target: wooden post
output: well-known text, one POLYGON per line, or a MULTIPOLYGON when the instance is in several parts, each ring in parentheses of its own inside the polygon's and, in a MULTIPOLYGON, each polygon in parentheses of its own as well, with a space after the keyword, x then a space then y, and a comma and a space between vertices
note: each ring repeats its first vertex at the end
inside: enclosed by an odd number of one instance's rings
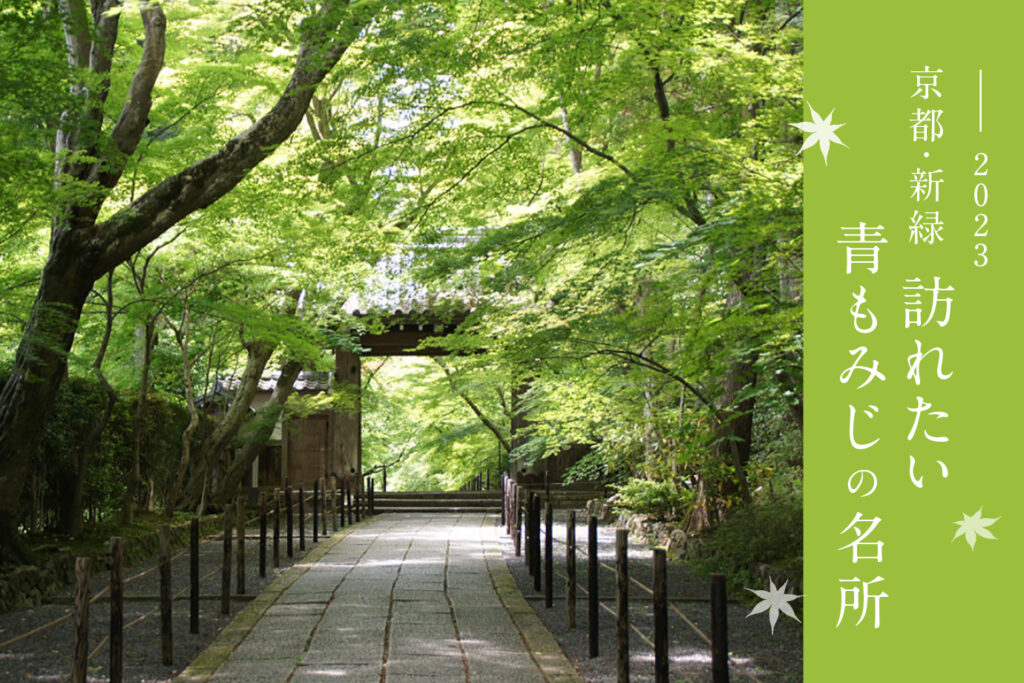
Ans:
POLYGON ((511 508, 513 517, 512 521, 513 529, 513 538, 515 553, 516 557, 521 556, 522 550, 522 538, 521 499, 520 487, 517 484, 512 487, 512 499, 511 508))
POLYGON ((86 683, 89 650, 88 639, 89 604, 90 604, 89 587, 90 559, 85 557, 75 557, 75 582, 74 619, 75 629, 72 668, 72 683, 86 683))
POLYGON ((488 466, 485 471, 485 490, 490 490, 491 486, 491 481, 490 470, 488 466))
POLYGON ((330 524, 332 532, 337 531, 337 514, 336 495, 337 483, 333 474, 330 478, 330 494, 329 498, 330 510, 330 524))
POLYGON ((619 527, 616 531, 615 541, 616 557, 616 600, 617 624, 616 629, 617 651, 617 682, 626 683, 629 679, 629 623, 628 590, 629 585, 628 572, 628 530, 619 527))
POLYGON ((353 510, 352 487, 351 482, 346 482, 345 489, 345 496, 347 500, 348 516, 348 522, 350 526, 354 523, 353 520, 353 510))
POLYGON ((245 538, 246 520, 245 515, 246 511, 244 494, 238 494, 236 501, 236 516, 237 548, 236 571, 236 585, 238 594, 243 594, 246 592, 245 583, 245 538))
POLYGON ((199 633, 199 517, 193 517, 190 521, 190 625, 190 633, 195 634, 199 633))
POLYGON ((712 674, 714 683, 727 683, 729 679, 726 608, 727 608, 725 575, 720 573, 711 573, 711 604, 712 674))
POLYGON ((553 540, 552 536, 553 524, 553 510, 550 501, 545 504, 545 532, 544 555, 544 577, 545 607, 550 609, 553 605, 553 540))
POLYGON ((305 537, 305 508, 304 495, 305 493, 302 484, 299 484, 297 491, 298 501, 298 530, 299 550, 304 552, 306 548, 305 537))
POLYGON ((112 537, 110 541, 110 592, 111 598, 109 639, 110 643, 109 658, 110 679, 111 683, 122 683, 123 679, 123 540, 119 537, 112 537))
POLYGON ((539 592, 541 588, 542 573, 541 569, 542 561, 541 541, 540 537, 541 527, 541 499, 540 495, 534 495, 532 499, 533 506, 533 521, 531 557, 534 564, 534 590, 539 592))
POLYGON ((319 543, 319 479, 314 479, 313 498, 313 529, 312 531, 313 535, 312 539, 313 543, 319 543))
POLYGON ((566 613, 567 629, 575 629, 576 623, 576 540, 575 536, 576 514, 575 510, 570 510, 566 530, 566 613))
POLYGON ((385 464, 382 468, 382 493, 387 493, 387 467, 385 464))
POLYGON ((320 477, 320 497, 321 520, 320 529, 323 537, 327 537, 328 533, 327 529, 328 525, 328 503, 327 486, 328 482, 326 477, 320 477))
POLYGON ((372 476, 369 481, 369 514, 374 516, 375 512, 375 481, 372 476))
POLYGON ((507 483, 503 474, 500 481, 501 485, 502 498, 501 515, 501 524, 504 526, 506 535, 511 535, 508 523, 508 517, 507 513, 508 509, 508 494, 507 483))
POLYGON ((524 536, 524 560, 531 578, 534 573, 534 564, 531 556, 533 548, 532 538, 533 526, 532 522, 533 504, 533 493, 528 491, 526 495, 524 509, 525 521, 524 536))
POLYGON ((223 543, 221 597, 221 613, 225 615, 230 613, 231 564, 232 542, 232 531, 231 508, 229 504, 225 508, 223 518, 223 543))
POLYGON ((259 498, 259 527, 260 531, 259 550, 259 576, 262 578, 266 577, 267 543, 267 523, 266 494, 261 492, 259 498))
POLYGON ((338 488, 338 524, 339 528, 345 528, 345 492, 344 483, 342 482, 338 488))
POLYGON ((275 568, 280 568, 280 532, 281 528, 280 521, 281 512, 280 507, 280 489, 274 489, 274 516, 273 539, 273 564, 275 568))
POLYGON ((598 609, 598 550, 597 545, 598 533, 598 521, 596 516, 590 516, 588 522, 588 563, 587 568, 588 590, 588 626, 589 656, 594 659, 599 653, 598 632, 598 620, 599 616, 598 609))
POLYGON ((353 493, 354 501, 355 521, 357 522, 361 521, 362 515, 362 498, 361 494, 362 490, 362 481, 361 477, 358 477, 353 480, 353 493))
POLYGON ((294 522, 293 517, 292 491, 290 486, 286 485, 285 492, 285 506, 286 528, 286 553, 288 558, 293 558, 293 526, 294 522))
POLYGON ((666 552, 665 548, 654 548, 653 553, 653 610, 654 632, 655 680, 658 683, 669 683, 667 598, 666 575, 667 571, 666 552))
POLYGON ((161 621, 161 643, 162 663, 166 666, 173 665, 173 637, 172 628, 173 624, 172 609, 171 576, 171 554, 170 531, 168 525, 161 525, 158 532, 159 548, 160 607, 161 621))

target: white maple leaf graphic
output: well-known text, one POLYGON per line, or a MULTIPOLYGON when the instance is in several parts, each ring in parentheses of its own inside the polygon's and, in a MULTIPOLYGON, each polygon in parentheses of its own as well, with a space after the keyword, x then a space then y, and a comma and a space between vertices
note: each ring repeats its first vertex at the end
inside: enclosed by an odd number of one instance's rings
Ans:
POLYGON ((778 619, 780 611, 790 617, 800 622, 789 603, 789 602, 803 596, 790 594, 785 592, 788 581, 784 582, 778 589, 770 578, 770 590, 766 591, 762 590, 746 589, 762 599, 751 611, 747 616, 748 617, 768 610, 772 635, 774 631, 774 627, 778 619))
POLYGON ((846 124, 845 123, 833 125, 831 121, 834 110, 829 113, 824 119, 808 104, 812 117, 812 122, 791 123, 792 126, 809 133, 799 151, 802 152, 816 144, 819 144, 826 166, 830 143, 834 142, 845 147, 847 146, 836 135, 834 131, 846 124))
POLYGON ((992 518, 981 518, 982 510, 981 506, 978 511, 973 516, 968 516, 967 513, 963 513, 963 520, 952 522, 959 527, 952 540, 956 540, 959 536, 965 536, 966 541, 973 551, 976 541, 977 536, 993 540, 997 540, 995 536, 986 528, 1002 517, 992 518))

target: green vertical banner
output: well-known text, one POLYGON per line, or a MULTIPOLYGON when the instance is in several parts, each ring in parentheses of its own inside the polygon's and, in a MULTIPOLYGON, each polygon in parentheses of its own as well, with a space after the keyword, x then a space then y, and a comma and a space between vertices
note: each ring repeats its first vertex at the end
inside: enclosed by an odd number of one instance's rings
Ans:
POLYGON ((804 133, 806 284, 805 680, 812 681, 955 681, 1020 680, 1020 632, 1013 599, 1021 579, 1022 460, 1018 393, 1022 384, 1017 296, 1022 291, 1022 230, 1012 215, 1013 197, 1021 192, 1020 71, 1016 54, 1024 7, 1013 3, 960 3, 815 2, 806 8, 804 133))

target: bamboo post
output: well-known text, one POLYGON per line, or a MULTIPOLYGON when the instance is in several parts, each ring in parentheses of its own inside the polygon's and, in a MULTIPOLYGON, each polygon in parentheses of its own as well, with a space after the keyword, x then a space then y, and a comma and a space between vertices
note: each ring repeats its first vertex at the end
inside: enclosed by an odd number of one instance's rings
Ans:
POLYGON ((598 533, 598 521, 596 516, 590 516, 588 522, 588 562, 587 569, 588 591, 588 626, 589 656, 594 659, 599 653, 598 631, 599 627, 598 620, 599 616, 598 611, 598 550, 597 545, 598 533))
POLYGON ((194 634, 199 633, 199 520, 196 516, 190 520, 190 625, 190 633, 194 634))
POLYGON ((228 504, 224 509, 223 520, 222 568, 221 595, 221 613, 225 615, 230 613, 231 564, 232 543, 232 529, 231 508, 228 504))
POLYGON ((173 665, 173 628, 171 578, 171 554, 170 531, 168 525, 161 525, 158 532, 159 548, 160 607, 161 621, 161 645, 162 663, 167 666, 173 665))
POLYGON ((574 629, 576 625, 576 542, 575 536, 576 514, 575 510, 570 510, 566 530, 566 620, 568 629, 574 629))
POLYGON ((262 578, 266 577, 267 543, 267 521, 266 494, 261 492, 259 498, 259 531, 260 535, 259 544, 259 576, 262 578))
POLYGON ((653 553, 653 609, 654 631, 655 681, 659 683, 669 683, 668 637, 667 598, 666 576, 667 572, 666 553, 665 548, 654 548, 653 553))
POLYGON ((545 532, 544 555, 544 577, 545 607, 550 609, 553 605, 553 536, 552 532, 553 528, 553 510, 550 501, 545 504, 545 532))
POLYGON ((237 594, 243 594, 246 592, 245 583, 245 533, 246 519, 245 498, 243 494, 238 494, 236 501, 236 522, 237 544, 236 575, 237 594))
POLYGON ((727 609, 725 575, 720 573, 711 573, 711 604, 712 674, 714 683, 727 683, 729 679, 726 607, 727 609))
POLYGON ((274 489, 274 516, 273 539, 273 564, 275 568, 280 568, 280 533, 281 529, 280 518, 281 514, 280 505, 280 489, 274 489))
POLYGON ((110 541, 110 593, 111 597, 109 639, 110 643, 109 658, 110 679, 111 683, 121 683, 123 679, 123 540, 119 537, 112 537, 110 541))
POLYGON ((90 559, 85 557, 75 557, 75 581, 74 620, 75 628, 72 667, 72 683, 86 683, 88 660, 88 629, 90 596, 89 589, 90 559))
POLYGON ((615 541, 616 555, 616 605, 617 621, 616 630, 617 652, 617 679, 619 683, 626 683, 629 679, 629 622, 628 589, 629 585, 628 572, 628 530, 619 527, 616 531, 615 541))

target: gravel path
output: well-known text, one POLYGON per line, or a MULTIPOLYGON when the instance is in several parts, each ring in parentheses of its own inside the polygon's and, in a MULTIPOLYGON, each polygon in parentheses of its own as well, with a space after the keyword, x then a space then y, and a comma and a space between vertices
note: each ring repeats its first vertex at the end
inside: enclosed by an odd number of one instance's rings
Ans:
MULTIPOLYGON (((125 680, 145 682, 169 681, 200 653, 247 603, 247 597, 232 599, 230 616, 219 614, 221 539, 212 536, 200 545, 201 596, 212 596, 201 601, 200 633, 188 633, 188 553, 180 553, 172 563, 172 592, 185 591, 174 603, 174 664, 162 665, 158 605, 159 577, 155 570, 125 585, 125 625, 141 617, 141 621, 125 630, 125 680)), ((600 610, 600 656, 590 660, 587 638, 586 554, 577 552, 577 627, 567 630, 565 608, 565 512, 556 514, 553 534, 555 567, 554 606, 546 610, 542 593, 536 593, 522 557, 516 557, 511 539, 501 532, 501 547, 508 566, 525 596, 572 662, 588 681, 615 681, 615 616, 604 608, 600 610)), ((747 618, 750 606, 730 602, 728 616, 732 680, 802 681, 802 630, 800 624, 782 615, 771 635, 766 612, 747 618)), ((56 626, 0 650, 0 681, 47 681, 68 680, 74 634, 71 618, 56 626)), ((709 647, 697 632, 669 609, 671 680, 711 681, 709 647)), ((705 634, 709 634, 708 583, 682 564, 669 564, 668 592, 677 607, 705 634)), ((71 612, 71 589, 66 590, 60 603, 0 615, 0 643, 71 612)), ((281 568, 273 569, 269 546, 267 578, 258 577, 258 528, 252 525, 246 532, 246 595, 255 596, 292 563, 286 555, 282 523, 281 568)), ((653 681, 653 657, 651 645, 633 630, 630 636, 630 668, 632 681, 653 681)), ((653 630, 649 592, 630 584, 630 618, 639 631, 652 639, 653 630)), ((630 540, 630 576, 648 586, 652 586, 651 553, 641 544, 630 540)), ((90 647, 95 650, 108 629, 109 602, 101 598, 90 609, 90 647)), ((108 646, 104 643, 90 662, 90 681, 108 681, 108 646)), ((603 525, 599 530, 599 557, 603 563, 614 566, 614 529, 603 525)), ((615 573, 602 567, 598 573, 601 601, 614 610, 615 573)), ((93 594, 107 586, 109 575, 105 568, 95 574, 91 583, 93 594)), ((126 579, 156 566, 156 559, 125 570, 126 579)), ((578 523, 576 535, 579 550, 586 551, 587 526, 578 523)), ((312 548, 310 524, 306 526, 307 548, 312 548)), ((295 542, 295 561, 303 556, 295 542)))
MULTIPOLYGON (((576 629, 567 630, 565 599, 566 511, 556 511, 553 528, 555 577, 553 608, 545 608, 543 590, 537 592, 522 557, 516 557, 512 540, 502 532, 502 552, 521 590, 544 623, 556 637, 564 652, 588 681, 616 681, 616 621, 614 615, 602 607, 599 611, 599 657, 590 660, 587 636, 587 572, 587 526, 577 523, 577 588, 576 629)), ((801 624, 781 614, 772 635, 766 612, 747 618, 751 606, 730 601, 727 616, 731 680, 780 681, 802 681, 803 648, 801 624)), ((712 681, 710 648, 700 635, 669 608, 668 612, 670 680, 712 681)), ((669 598, 701 632, 710 636, 710 589, 707 581, 681 563, 669 563, 667 581, 669 598)), ((629 637, 631 681, 654 681, 653 647, 632 629, 629 637)), ((653 621, 650 594, 631 582, 629 611, 631 622, 648 638, 653 640, 653 621)), ((629 575, 649 587, 653 585, 651 552, 632 538, 629 545, 629 575)), ((608 565, 615 567, 614 527, 602 525, 599 529, 599 560, 608 565)), ((599 595, 608 607, 615 610, 615 573, 607 568, 599 567, 599 595)))
MULTIPOLYGON (((166 666, 161 663, 160 617, 158 600, 159 582, 156 558, 124 570, 125 580, 152 568, 148 574, 124 584, 124 680, 151 683, 169 681, 200 653, 249 601, 304 554, 299 550, 297 522, 295 526, 294 558, 287 558, 285 538, 286 528, 283 519, 281 526, 281 568, 272 568, 272 515, 268 524, 267 577, 259 578, 258 525, 252 524, 246 530, 245 596, 233 597, 229 616, 220 614, 222 536, 209 537, 200 543, 200 617, 198 634, 189 634, 189 556, 187 547, 172 560, 172 594, 183 593, 173 604, 173 665, 166 666), (127 626, 141 617, 140 623, 127 626)), ((74 638, 72 618, 0 650, 0 681, 56 681, 69 679, 74 638)), ((69 587, 53 598, 54 604, 0 614, 0 643, 72 612, 73 588, 69 587)), ((90 660, 89 681, 109 681, 109 644, 101 644, 109 629, 109 602, 105 596, 92 604, 89 613, 90 650, 99 650, 90 660)), ((109 585, 109 570, 94 567, 90 585, 93 596, 109 585)), ((306 522, 306 550, 313 548, 311 522, 306 522)), ((236 592, 234 555, 232 561, 232 593, 236 592)), ((233 552, 238 546, 234 538, 233 552)))

